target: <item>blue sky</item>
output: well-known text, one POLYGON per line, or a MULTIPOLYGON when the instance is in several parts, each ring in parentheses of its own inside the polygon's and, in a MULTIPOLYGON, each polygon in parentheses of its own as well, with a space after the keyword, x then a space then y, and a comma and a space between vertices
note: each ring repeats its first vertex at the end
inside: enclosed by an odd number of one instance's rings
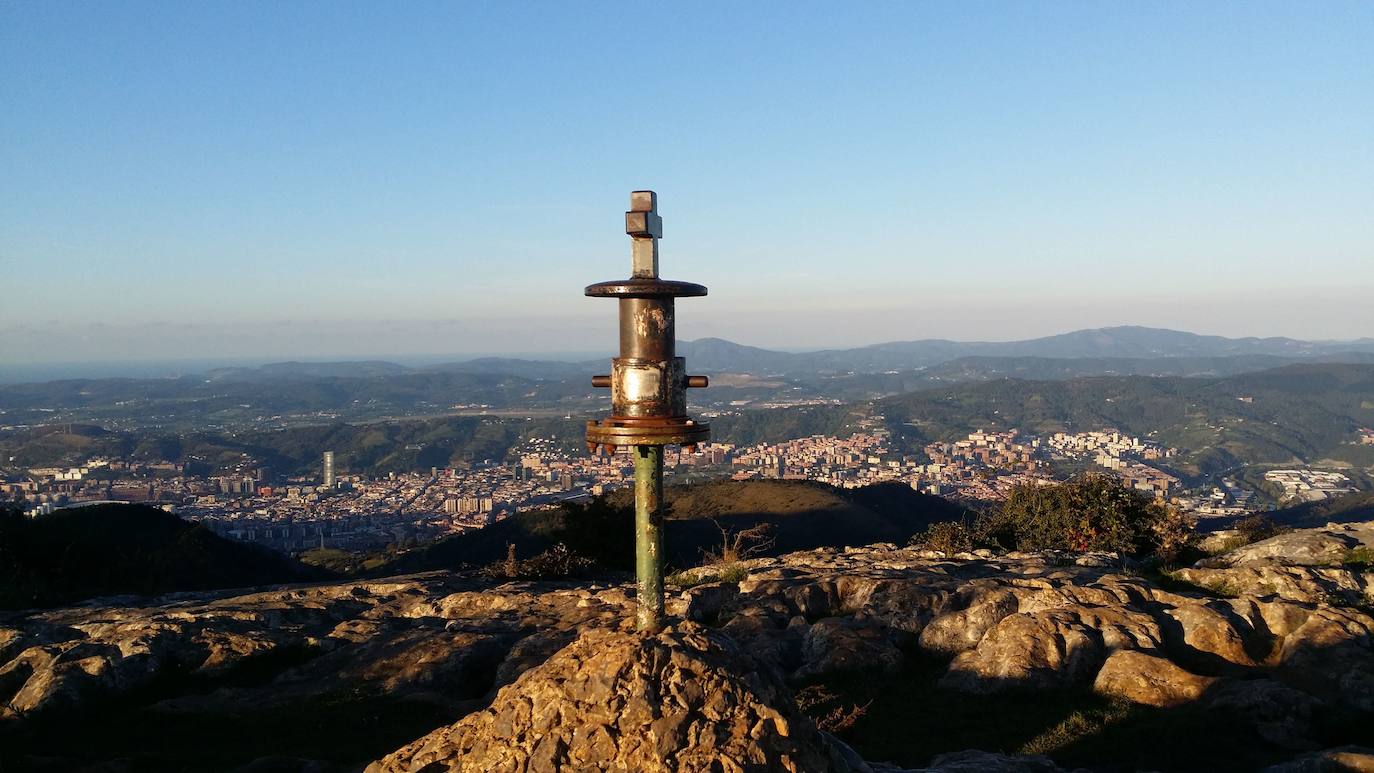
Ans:
POLYGON ((1374 335, 1374 8, 1370 3, 444 3, 222 3, 0 2, 0 273, 8 286, 0 312, 0 357, 14 361, 317 356, 599 350, 614 340, 613 303, 581 297, 581 286, 629 273, 621 216, 632 188, 656 188, 665 220, 664 275, 708 284, 711 296, 680 303, 680 333, 795 349, 921 338, 1016 339, 1099 325, 1146 324, 1221 334, 1340 338, 1374 335))

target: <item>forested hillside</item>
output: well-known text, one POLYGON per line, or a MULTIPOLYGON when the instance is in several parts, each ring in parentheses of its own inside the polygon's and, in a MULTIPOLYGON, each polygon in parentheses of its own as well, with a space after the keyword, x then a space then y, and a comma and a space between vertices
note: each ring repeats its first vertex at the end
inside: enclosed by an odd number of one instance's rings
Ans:
POLYGON ((1183 462, 1205 473, 1243 463, 1284 463, 1332 459, 1367 466, 1374 463, 1374 447, 1356 445, 1356 428, 1374 426, 1374 365, 1313 364, 1293 366, 1220 378, 1093 377, 1058 381, 1002 380, 923 391, 878 401, 876 407, 902 435, 915 442, 953 438, 978 428, 1020 428, 1031 432, 1082 431, 1113 427, 1184 450, 1183 462))

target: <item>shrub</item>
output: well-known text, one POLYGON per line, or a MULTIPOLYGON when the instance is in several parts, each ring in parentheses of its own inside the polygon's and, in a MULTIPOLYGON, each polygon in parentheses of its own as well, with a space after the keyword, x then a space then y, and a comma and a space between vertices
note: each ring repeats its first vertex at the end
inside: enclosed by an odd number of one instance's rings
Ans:
POLYGON ((914 546, 951 555, 960 552, 971 550, 973 546, 973 535, 965 523, 954 521, 932 523, 924 532, 913 537, 911 541, 914 546))
POLYGON ((842 697, 824 684, 815 684, 803 688, 796 695, 798 708, 813 718, 818 729, 836 735, 841 735, 853 729, 858 722, 866 715, 873 702, 872 699, 861 705, 857 703, 844 703, 842 697))
POLYGON ((558 543, 553 547, 531 558, 522 560, 516 558, 514 545, 509 545, 506 559, 492 563, 478 570, 482 576, 503 580, 539 580, 562 579, 585 576, 596 568, 596 562, 575 553, 562 543, 558 543))
POLYGON ((1234 528, 1238 533, 1242 545, 1249 544, 1273 537, 1287 532, 1289 530, 1278 525, 1267 515, 1256 513, 1240 520, 1234 524, 1234 528))
POLYGON ((749 528, 733 531, 713 519, 721 534, 721 547, 717 550, 704 551, 705 565, 729 567, 771 548, 775 542, 772 523, 759 523, 749 528))
POLYGON ((1196 547, 1198 539, 1192 520, 1176 509, 1166 506, 1163 516, 1152 523, 1154 547, 1152 553, 1166 564, 1174 564, 1186 556, 1197 557, 1196 547))
POLYGON ((1106 551, 1136 556, 1176 550, 1189 541, 1186 521, 1152 497, 1127 487, 1113 476, 1090 474, 1065 483, 1054 485, 1023 484, 1014 487, 1000 507, 981 516, 975 526, 977 537, 1005 548, 1028 550, 1106 551))

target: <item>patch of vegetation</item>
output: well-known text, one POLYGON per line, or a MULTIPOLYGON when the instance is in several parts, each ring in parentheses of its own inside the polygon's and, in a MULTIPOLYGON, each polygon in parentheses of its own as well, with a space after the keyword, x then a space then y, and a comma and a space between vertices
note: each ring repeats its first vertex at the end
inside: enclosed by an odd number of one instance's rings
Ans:
MULTIPOLYGON (((773 555, 828 546, 866 545, 876 542, 903 543, 931 522, 959 518, 965 509, 939 497, 920 494, 903 484, 877 485, 849 491, 813 481, 727 481, 665 487, 665 566, 680 570, 715 561, 732 546, 723 544, 722 527, 732 535, 747 534, 764 524, 769 529, 765 545, 749 547, 749 556, 773 555)), ((522 512, 484 528, 448 537, 404 553, 374 572, 396 574, 437 569, 483 566, 504 559, 508 544, 514 544, 521 556, 536 555, 562 542, 573 552, 594 560, 609 571, 634 570, 634 518, 632 492, 622 490, 581 502, 522 512)))
POLYGON ((1115 477, 1101 474, 1089 474, 1059 485, 1024 484, 1014 487, 1000 507, 982 514, 974 524, 975 540, 1005 549, 1026 550, 1105 551, 1134 556, 1154 555, 1169 562, 1192 543, 1192 529, 1182 516, 1146 494, 1127 487, 1115 477))
POLYGON ((1231 581, 1226 579, 1214 579, 1202 583, 1199 587, 1208 594, 1221 598, 1238 598, 1243 595, 1243 590, 1231 581))
POLYGON ((1238 532, 1237 536, 1241 541, 1240 546, 1250 544, 1284 534, 1291 530, 1280 526, 1268 515, 1261 513, 1256 513, 1241 519, 1234 524, 1233 528, 1238 532))
POLYGON ((1024 755, 1050 755, 1101 732, 1108 726, 1129 720, 1137 713, 1135 705, 1122 700, 1112 700, 1104 705, 1092 706, 1071 711, 1063 720, 1042 732, 1021 746, 1016 753, 1024 755))
POLYGON ((1341 564, 1345 567, 1361 571, 1369 571, 1374 568, 1374 549, 1364 546, 1348 550, 1342 555, 1341 564))
POLYGON ((862 704, 854 703, 845 703, 843 699, 824 684, 812 684, 797 692, 796 699, 797 705, 803 712, 814 716, 816 725, 820 730, 839 736, 851 730, 867 713, 872 704, 872 700, 862 704))
POLYGON ((731 583, 739 583, 748 577, 749 572, 747 567, 739 564, 733 564, 725 567, 720 570, 715 577, 716 581, 731 583))
POLYGON ((562 543, 558 543, 548 550, 527 559, 517 559, 515 545, 509 545, 506 559, 480 568, 479 573, 485 577, 501 580, 553 580, 588 577, 598 568, 595 561, 575 553, 562 543))
POLYGON ((1198 594, 1218 598, 1235 598, 1242 595, 1239 589, 1228 581, 1220 580, 1215 580, 1208 584, 1201 584, 1184 579, 1175 571, 1161 571, 1157 569, 1145 574, 1146 578, 1155 586, 1162 590, 1183 594, 1198 594))
POLYGON ((911 542, 914 546, 943 553, 947 556, 973 549, 974 543, 974 534, 964 522, 943 522, 933 524, 920 534, 913 537, 911 542))
POLYGON ((722 572, 739 567, 740 562, 767 552, 777 543, 773 536, 774 526, 769 523, 758 523, 746 528, 732 529, 712 518, 721 535, 720 547, 705 551, 703 566, 719 568, 722 572))
POLYGON ((335 548, 321 548, 317 547, 303 552, 298 555, 298 560, 307 565, 321 568, 339 575, 349 575, 363 571, 369 566, 369 562, 378 562, 384 559, 384 555, 372 555, 353 552, 335 548))

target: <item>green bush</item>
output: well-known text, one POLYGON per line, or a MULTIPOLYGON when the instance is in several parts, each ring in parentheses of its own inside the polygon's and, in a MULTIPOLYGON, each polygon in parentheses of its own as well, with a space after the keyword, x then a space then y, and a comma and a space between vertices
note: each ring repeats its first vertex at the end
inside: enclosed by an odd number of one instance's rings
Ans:
POLYGON ((1013 488, 999 508, 983 514, 975 524, 976 540, 1008 549, 1027 550, 1107 551, 1134 556, 1175 554, 1191 542, 1191 528, 1182 517, 1151 497, 1127 487, 1114 477, 1100 474, 1090 474, 1065 483, 1054 485, 1023 484, 1013 488))
POLYGON ((950 555, 960 552, 971 550, 974 545, 973 535, 969 529, 964 523, 955 521, 933 523, 923 532, 913 537, 911 541, 914 546, 950 555))
POLYGON ((1234 524, 1234 528, 1238 533, 1238 537, 1242 540, 1241 545, 1249 544, 1283 534, 1288 530, 1274 523, 1272 519, 1265 515, 1256 513, 1238 521, 1234 524))

